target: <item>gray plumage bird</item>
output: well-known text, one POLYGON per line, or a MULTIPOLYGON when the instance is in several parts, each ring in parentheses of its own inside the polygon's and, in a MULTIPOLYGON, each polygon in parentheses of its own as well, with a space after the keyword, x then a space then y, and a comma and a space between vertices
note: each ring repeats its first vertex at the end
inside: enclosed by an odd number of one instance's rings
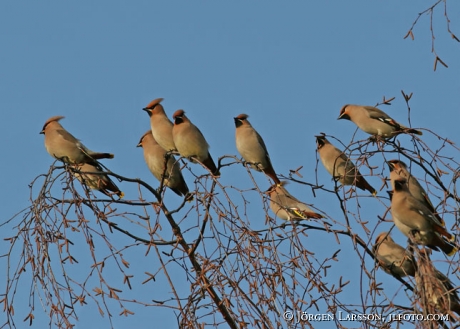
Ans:
POLYGON ((207 167, 214 176, 218 176, 220 174, 209 152, 209 146, 200 130, 188 119, 183 110, 178 110, 173 114, 174 124, 172 132, 174 143, 181 156, 190 159, 193 157, 199 161, 206 167, 207 167))
POLYGON ((407 275, 414 277, 416 268, 416 263, 412 254, 406 249, 394 242, 388 232, 381 232, 376 239, 373 248, 374 254, 381 268, 387 273, 399 277, 403 277, 407 275))
POLYGON ((125 195, 115 184, 103 170, 100 164, 92 164, 84 163, 86 164, 72 165, 76 170, 73 174, 79 181, 94 190, 97 190, 106 195, 112 197, 114 193, 121 199, 125 195))
POLYGON ((235 137, 237 150, 246 162, 250 164, 253 169, 264 172, 268 176, 277 184, 281 183, 274 170, 265 144, 262 138, 256 130, 255 130, 247 119, 249 115, 241 114, 234 118, 236 129, 235 137))
POLYGON ((332 175, 333 179, 339 182, 343 185, 355 185, 362 190, 366 190, 375 195, 377 192, 364 178, 359 171, 347 156, 341 151, 329 142, 326 137, 321 135, 316 137, 317 148, 321 161, 328 172, 332 175))
POLYGON ((176 150, 172 134, 173 124, 169 119, 166 114, 163 106, 160 104, 163 98, 157 98, 150 102, 143 110, 147 112, 150 118, 151 131, 154 138, 157 143, 164 149, 168 151, 176 150))
POLYGON ((387 161, 390 171, 390 181, 394 190, 394 182, 396 179, 403 178, 407 180, 408 187, 410 192, 412 196, 425 205, 435 216, 440 223, 445 227, 445 223, 443 219, 437 214, 435 209, 433 205, 426 192, 418 181, 409 171, 406 164, 400 160, 395 159, 387 161))
POLYGON ((301 220, 311 218, 320 219, 325 217, 315 212, 308 206, 304 203, 300 201, 289 193, 285 187, 286 183, 282 182, 279 184, 275 184, 270 187, 265 193, 269 196, 270 200, 270 207, 276 216, 284 220, 301 220))
POLYGON ((426 206, 411 195, 408 188, 406 179, 401 178, 394 181, 394 189, 391 204, 391 210, 394 222, 396 226, 402 233, 408 237, 412 237, 415 243, 429 247, 435 250, 441 249, 446 255, 451 256, 457 251, 457 247, 449 241, 455 241, 455 237, 447 231, 426 206))
POLYGON ((164 185, 168 187, 178 195, 181 196, 185 196, 190 192, 181 172, 179 164, 176 160, 173 155, 170 154, 157 143, 149 129, 141 138, 137 146, 143 148, 144 158, 147 165, 152 174, 161 182, 164 178, 164 185))
POLYGON ((357 125, 360 129, 369 134, 389 138, 401 133, 411 133, 419 135, 423 135, 421 131, 403 126, 390 117, 388 114, 377 108, 371 106, 353 105, 348 104, 343 106, 340 112, 338 119, 346 119, 351 121, 357 125))
POLYGON ((61 116, 54 116, 46 121, 41 132, 40 133, 46 135, 44 140, 46 149, 51 156, 66 163, 73 164, 81 164, 86 163, 98 166, 97 159, 112 158, 115 156, 109 153, 101 153, 92 151, 87 148, 77 139, 63 128, 59 121, 65 117, 61 116))

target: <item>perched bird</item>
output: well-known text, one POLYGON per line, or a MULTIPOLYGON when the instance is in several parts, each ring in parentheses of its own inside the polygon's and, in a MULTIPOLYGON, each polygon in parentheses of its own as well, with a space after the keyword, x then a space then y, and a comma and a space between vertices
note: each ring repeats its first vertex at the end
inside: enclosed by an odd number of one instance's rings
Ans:
POLYGON ((54 116, 46 121, 40 134, 45 134, 45 146, 49 154, 55 158, 69 164, 77 164, 88 163, 97 166, 98 164, 96 160, 106 158, 113 158, 115 155, 108 153, 100 153, 89 150, 77 139, 63 128, 58 121, 64 118, 63 116, 54 116))
POLYGON ((415 274, 415 279, 417 288, 416 290, 419 295, 418 302, 423 308, 425 313, 432 314, 439 312, 445 313, 445 312, 450 310, 460 315, 460 300, 456 290, 453 284, 448 277, 435 268, 428 255, 424 249, 419 254, 418 269, 415 274))
POLYGON ((350 120, 356 124, 360 129, 369 134, 376 135, 386 138, 392 137, 400 133, 411 133, 419 135, 422 135, 422 132, 418 130, 406 127, 398 123, 384 112, 377 108, 371 106, 351 105, 348 104, 342 107, 340 114, 339 119, 345 119, 350 120))
POLYGON ((191 122, 185 115, 184 111, 180 109, 173 114, 174 124, 172 132, 175 146, 182 157, 190 158, 194 157, 210 170, 213 175, 216 176, 220 175, 220 174, 209 152, 209 146, 200 130, 194 125, 191 122))
POLYGON ((374 254, 379 263, 379 265, 386 273, 391 274, 397 277, 411 276, 416 278, 417 290, 419 293, 423 293, 423 301, 441 311, 450 310, 455 312, 460 315, 460 301, 456 291, 451 281, 442 273, 438 270, 434 268, 426 253, 422 251, 418 253, 420 261, 416 264, 415 258, 409 251, 393 241, 388 232, 381 232, 378 236, 373 247, 374 254))
POLYGON ((150 118, 150 122, 152 134, 156 142, 164 149, 168 151, 176 150, 172 134, 173 124, 166 115, 163 106, 160 104, 163 98, 157 98, 150 102, 143 110, 147 112, 150 118))
POLYGON ((411 195, 408 188, 406 179, 400 178, 394 181, 394 190, 391 205, 391 210, 394 223, 402 233, 408 237, 412 237, 415 243, 427 246, 435 250, 441 249, 447 256, 452 256, 458 249, 449 241, 454 241, 455 237, 447 231, 445 227, 440 223, 429 209, 421 202, 411 195), (443 237, 450 240, 446 241, 443 237))
POLYGON ((152 174, 161 182, 164 180, 164 185, 168 187, 173 191, 180 196, 185 196, 190 192, 181 172, 179 164, 172 154, 167 154, 168 152, 157 143, 149 129, 141 138, 137 146, 143 148, 145 161, 152 174))
POLYGON ((79 181, 87 186, 92 189, 97 190, 110 197, 115 194, 121 199, 124 195, 115 184, 103 170, 100 164, 88 164, 87 163, 83 164, 71 165, 76 169, 73 174, 79 181))
POLYGON ((274 170, 265 144, 262 138, 256 130, 255 130, 247 119, 249 115, 241 114, 234 118, 236 129, 236 146, 238 151, 245 161, 249 163, 253 169, 264 172, 267 175, 277 184, 281 183, 274 170))
POLYGON ((407 180, 409 191, 412 195, 415 198, 426 206, 435 216, 440 223, 445 227, 445 223, 443 219, 438 215, 426 192, 415 177, 408 171, 407 166, 404 162, 396 159, 387 161, 390 171, 390 181, 394 190, 394 183, 395 179, 404 178, 407 180))
POLYGON ((399 277, 403 277, 407 275, 414 276, 416 269, 415 260, 412 254, 406 249, 394 242, 388 232, 382 232, 377 237, 374 244, 373 249, 376 258, 381 268, 387 273, 399 277))
POLYGON ((341 151, 329 142, 326 137, 321 135, 322 136, 316 136, 317 149, 322 163, 327 170, 333 177, 333 179, 339 182, 343 185, 354 185, 363 190, 367 190, 374 195, 378 192, 366 181, 359 171, 347 156, 341 151))
POLYGON ((270 201, 270 209, 274 212, 276 216, 284 220, 299 220, 311 218, 318 219, 325 218, 322 215, 314 212, 304 203, 300 201, 293 196, 288 192, 284 186, 287 183, 282 182, 279 184, 275 184, 270 187, 265 193, 269 195, 270 201))

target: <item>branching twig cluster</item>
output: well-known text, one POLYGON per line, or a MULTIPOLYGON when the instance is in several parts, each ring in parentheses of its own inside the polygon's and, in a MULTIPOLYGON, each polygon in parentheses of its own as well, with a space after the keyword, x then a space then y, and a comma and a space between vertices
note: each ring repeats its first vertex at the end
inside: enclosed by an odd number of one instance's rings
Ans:
POLYGON ((404 37, 404 39, 409 37, 413 40, 415 39, 413 31, 422 16, 423 18, 424 14, 429 16, 431 40, 431 52, 435 55, 434 66, 434 71, 436 71, 438 62, 442 65, 447 68, 448 66, 439 56, 436 50, 435 45, 435 41, 436 39, 435 34, 434 23, 433 21, 436 9, 443 4, 443 13, 446 24, 446 30, 453 40, 460 42, 460 39, 452 32, 450 22, 451 24, 448 14, 447 4, 447 0, 437 0, 434 4, 429 7, 418 14, 417 18, 415 19, 407 33, 404 37))
MULTIPOLYGON (((253 328, 315 327, 315 320, 307 317, 296 323, 282 317, 287 310, 296 314, 331 314, 335 325, 340 328, 349 327, 349 321, 343 319, 344 315, 427 313, 415 278, 395 277, 391 285, 384 285, 375 263, 372 248, 375 238, 382 231, 394 231, 386 190, 390 189, 386 161, 397 158, 410 164, 412 172, 424 185, 439 212, 453 233, 459 230, 456 220, 459 201, 456 185, 460 165, 455 156, 459 150, 452 142, 424 128, 424 134, 435 137, 438 145, 428 145, 423 139, 410 135, 401 135, 389 140, 372 139, 354 140, 344 144, 345 152, 363 172, 369 172, 374 182, 380 182, 377 196, 358 193, 354 187, 342 187, 331 181, 322 182, 317 175, 315 184, 304 180, 300 168, 291 171, 284 179, 309 188, 317 198, 315 204, 326 218, 309 221, 280 222, 269 209, 267 195, 258 185, 250 168, 245 167, 252 186, 241 187, 221 184, 220 180, 209 175, 197 176, 194 171, 199 167, 185 166, 183 170, 189 171, 195 178, 194 199, 173 207, 167 190, 154 188, 142 180, 109 173, 123 183, 138 185, 138 195, 121 200, 100 198, 75 179, 71 168, 54 163, 48 173, 38 176, 30 185, 30 207, 14 216, 7 224, 14 223, 15 233, 8 238, 11 247, 8 253, 7 290, 1 299, 8 319, 2 327, 15 327, 18 320, 13 309, 16 303, 28 303, 30 312, 21 319, 30 323, 42 308, 49 314, 51 327, 70 328, 77 323, 79 309, 93 305, 112 322, 115 307, 122 309, 117 314, 131 316, 135 314, 135 305, 174 309, 180 328, 197 328, 225 323, 230 328, 253 328), (156 284, 169 285, 170 294, 158 295, 153 288, 148 298, 142 301, 139 297, 156 284), (133 253, 146 255, 145 264, 132 264, 133 253), (328 244, 311 244, 313 235, 322 237, 328 244), (374 218, 364 216, 363 209, 374 209, 374 218), (349 274, 345 269, 354 265, 359 276, 349 274), (351 288, 356 298, 349 300, 351 288)), ((424 264, 428 272, 436 267, 453 282, 457 282, 458 255, 448 259, 437 253, 435 262, 421 256, 419 247, 413 246, 415 258, 424 264)), ((359 320, 365 328, 378 328, 390 326, 399 321, 375 317, 359 320)), ((223 176, 226 167, 243 165, 236 156, 223 156, 218 161, 223 176)), ((431 307, 430 312, 451 314, 445 302, 431 307)), ((427 327, 434 323, 409 319, 417 327, 427 327)), ((453 323, 444 320, 438 323, 449 328, 453 323)))

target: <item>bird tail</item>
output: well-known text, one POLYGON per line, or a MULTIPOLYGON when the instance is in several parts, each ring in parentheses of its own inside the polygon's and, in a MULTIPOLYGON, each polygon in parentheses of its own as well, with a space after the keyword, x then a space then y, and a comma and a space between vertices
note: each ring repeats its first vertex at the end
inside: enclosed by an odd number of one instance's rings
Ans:
POLYGON ((377 193, 377 191, 360 175, 359 174, 356 180, 356 186, 362 190, 366 190, 370 192, 371 194, 375 196, 377 193))
POLYGON ((281 182, 277 176, 272 166, 271 165, 267 168, 263 169, 263 172, 272 179, 275 183, 277 185, 281 184, 281 182))
POLYGON ((452 256, 458 251, 458 247, 453 243, 449 241, 438 235, 437 236, 437 240, 439 240, 435 242, 436 246, 440 248, 447 256, 452 256))
POLYGON ((192 202, 194 199, 194 195, 191 193, 187 192, 187 194, 185 196, 185 200, 188 202, 192 202))
POLYGON ((220 173, 215 164, 210 154, 208 152, 208 158, 204 161, 201 163, 209 169, 214 176, 220 176, 220 173))
POLYGON ((419 135, 423 135, 423 132, 419 130, 411 128, 409 128, 405 131, 408 133, 416 134, 419 135))
POLYGON ((285 208, 288 213, 290 213, 292 219, 296 220, 311 219, 309 218, 317 219, 321 219, 325 217, 320 214, 316 213, 312 211, 306 210, 302 210, 296 207, 291 207, 289 208, 285 208))
MULTIPOLYGON (((187 196, 187 195, 189 192, 188 186, 187 185, 181 173, 180 175, 180 179, 179 183, 175 186, 174 187, 170 187, 170 189, 178 195, 181 196, 187 196)), ((193 200, 193 195, 191 199, 190 201, 193 200)))
POLYGON ((441 223, 434 223, 434 230, 439 234, 444 237, 450 242, 456 241, 455 240, 455 236, 448 232, 446 228, 441 225, 441 223))
MULTIPOLYGON (((104 186, 104 190, 106 190, 110 191, 114 193, 121 199, 124 197, 124 193, 121 191, 119 189, 110 179, 108 183, 107 181, 105 188, 104 186)), ((110 196, 110 193, 108 193, 102 192, 109 196, 110 196)))
POLYGON ((98 159, 110 159, 114 158, 114 154, 108 153, 101 153, 93 152, 89 154, 92 158, 97 160, 98 159))
POLYGON ((113 198, 114 193, 115 194, 117 195, 119 199, 121 199, 123 198, 125 194, 121 191, 117 189, 116 191, 109 189, 111 188, 106 187, 105 188, 101 188, 97 190, 99 191, 107 196, 111 198, 113 198))
POLYGON ((444 243, 441 247, 442 251, 448 256, 453 256, 458 250, 458 248, 454 245, 446 241, 444 241, 444 243))
POLYGON ((307 218, 320 219, 324 218, 324 216, 320 214, 310 211, 304 211, 306 210, 302 211, 302 214, 307 218))

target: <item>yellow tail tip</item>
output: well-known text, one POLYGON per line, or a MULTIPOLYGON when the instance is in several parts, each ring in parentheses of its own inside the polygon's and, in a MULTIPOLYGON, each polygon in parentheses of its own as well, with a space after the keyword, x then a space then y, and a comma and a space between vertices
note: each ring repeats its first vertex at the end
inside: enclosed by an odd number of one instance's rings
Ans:
POLYGON ((458 250, 458 248, 456 247, 454 247, 451 252, 448 253, 447 256, 453 256, 458 250))
POLYGON ((117 192, 117 194, 119 198, 120 199, 121 199, 126 195, 121 191, 120 190, 118 194, 117 192))

